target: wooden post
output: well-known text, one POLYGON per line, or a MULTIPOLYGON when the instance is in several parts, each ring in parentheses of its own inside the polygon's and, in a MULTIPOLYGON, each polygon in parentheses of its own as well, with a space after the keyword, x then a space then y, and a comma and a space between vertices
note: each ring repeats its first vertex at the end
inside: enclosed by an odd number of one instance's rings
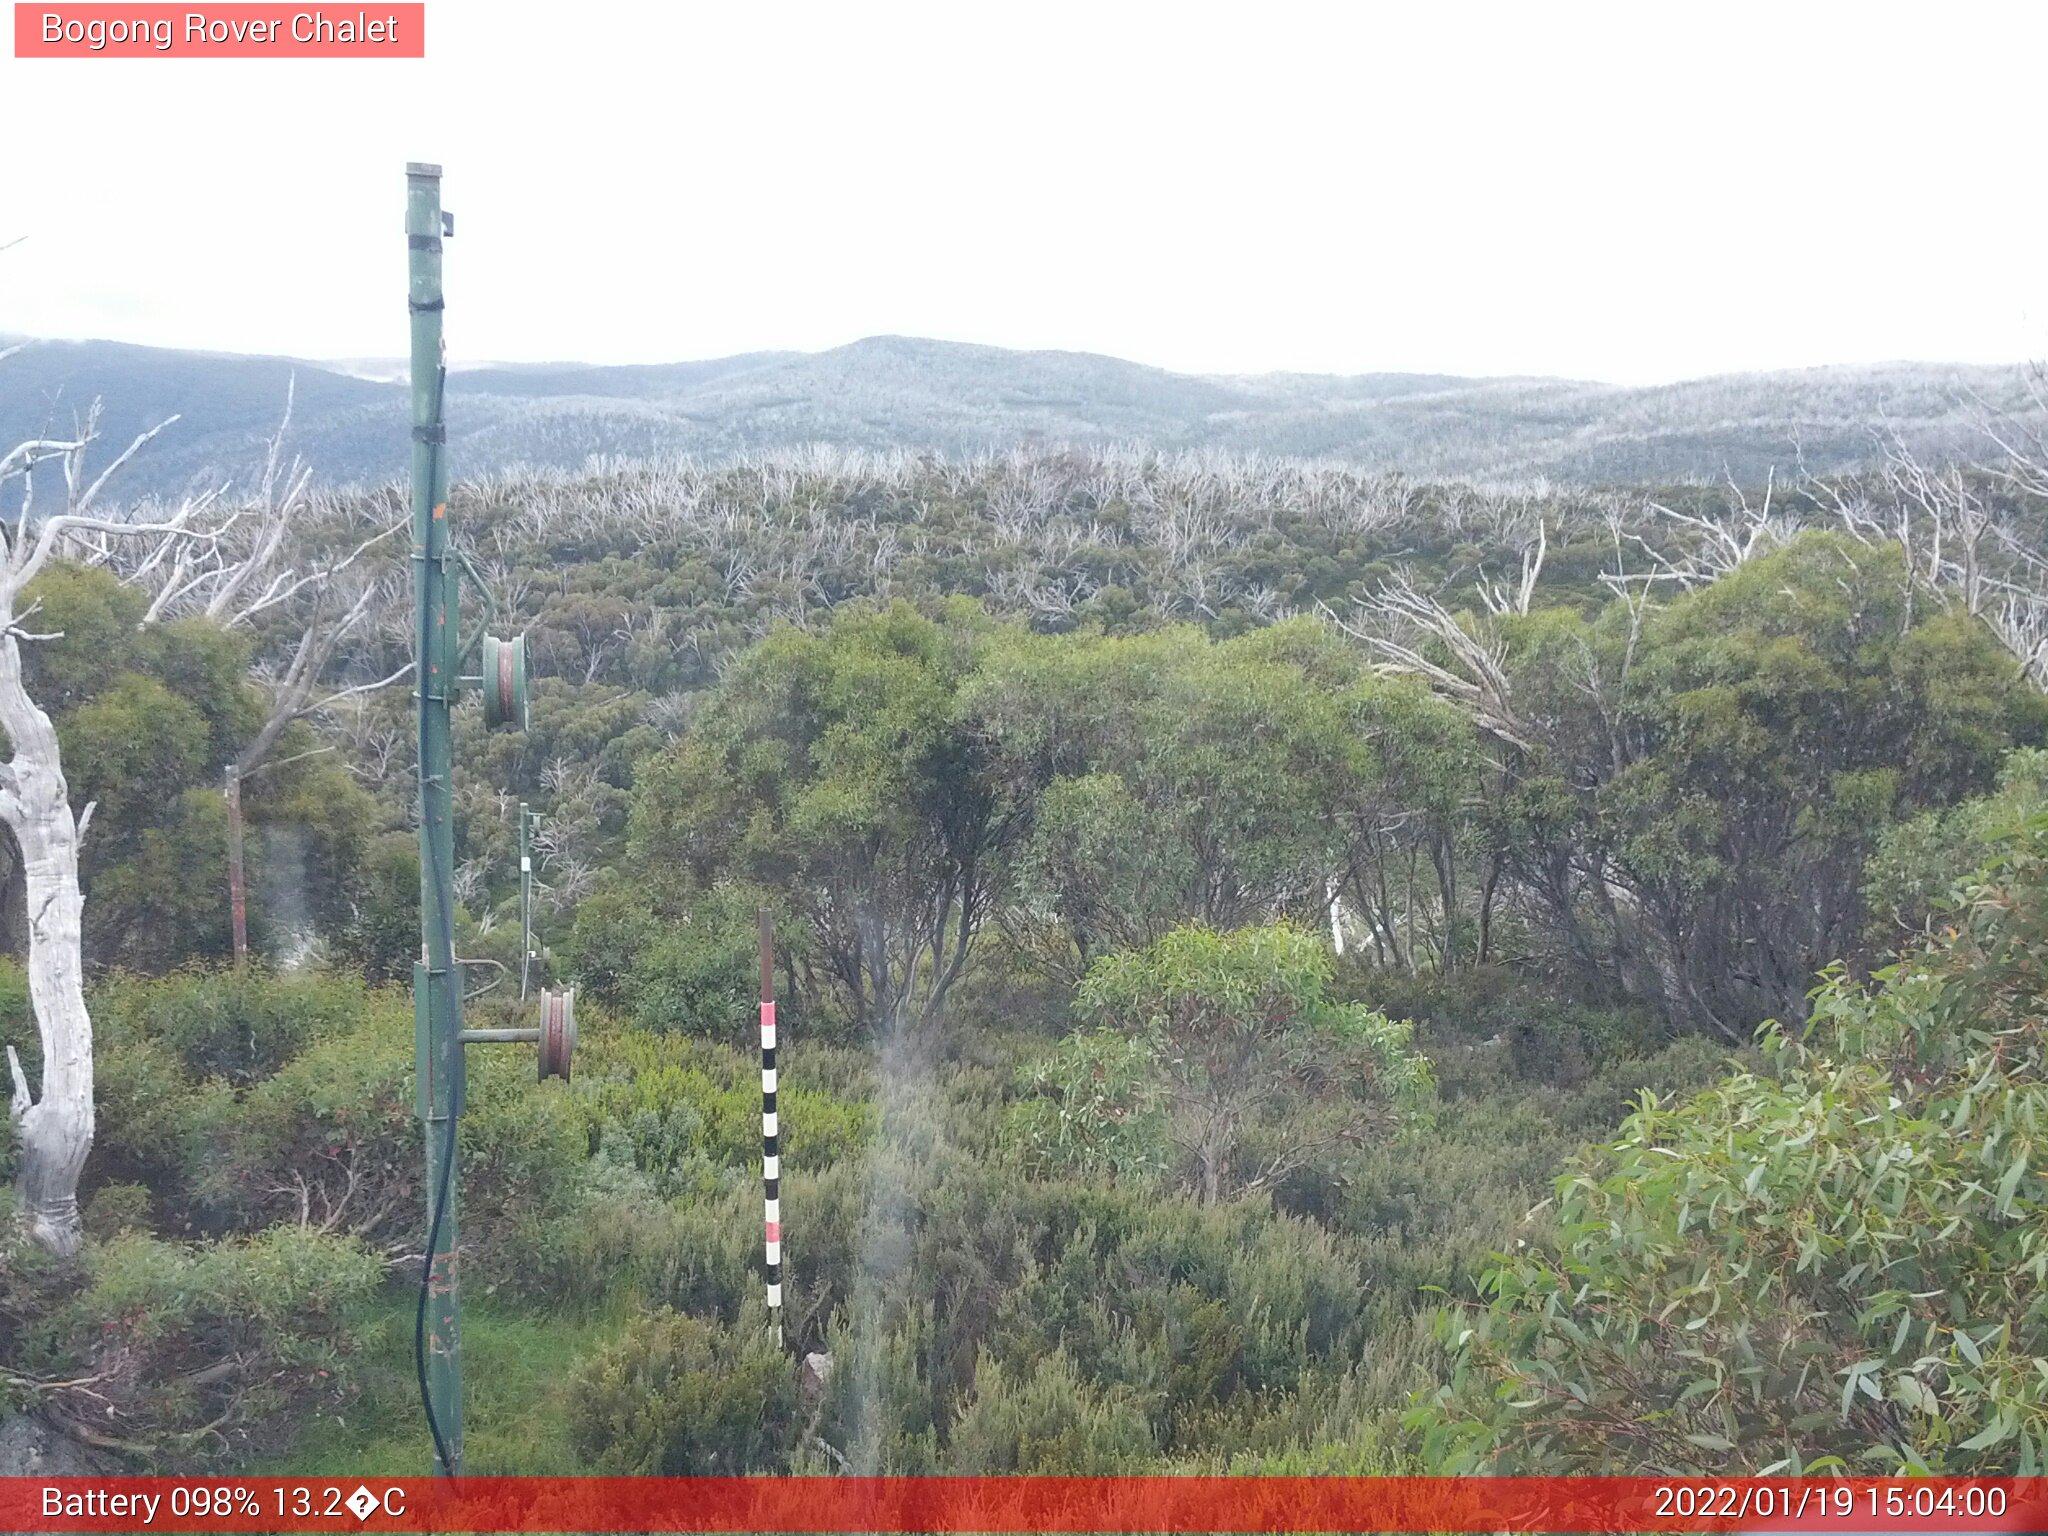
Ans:
POLYGON ((233 958, 235 967, 242 970, 247 960, 247 910, 241 789, 242 777, 239 764, 230 764, 225 771, 225 794, 227 809, 227 846, 231 909, 233 958))

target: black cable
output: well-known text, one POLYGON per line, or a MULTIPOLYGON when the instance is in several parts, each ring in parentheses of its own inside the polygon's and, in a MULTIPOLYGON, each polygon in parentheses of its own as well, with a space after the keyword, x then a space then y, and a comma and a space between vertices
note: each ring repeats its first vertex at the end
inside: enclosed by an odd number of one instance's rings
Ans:
MULTIPOLYGON (((440 1178, 434 1196, 418 1294, 415 1335, 415 1365, 421 1400, 440 1467, 452 1477, 455 1469, 432 1403, 427 1373, 427 1317, 435 1256, 451 1190, 457 1138, 456 1107, 452 1083, 440 1178)), ((417 763, 424 789, 427 754, 426 695, 429 653, 433 638, 432 614, 422 603, 417 661, 421 699, 418 724, 417 763)), ((437 839, 425 824, 425 795, 422 799, 423 843, 427 850, 435 892, 443 891, 437 839)), ((452 918, 446 901, 438 901, 444 950, 453 966, 452 918)), ((443 363, 437 376, 434 415, 435 424, 441 420, 447 366, 443 363)), ((430 498, 438 475, 440 444, 431 444, 428 468, 430 498)))
POLYGON ((440 1465, 451 1477, 455 1471, 431 1399, 426 1366, 426 1332, 432 1270, 440 1230, 445 1215, 456 1148, 456 1120, 452 1110, 447 1119, 447 1130, 442 1153, 443 1167, 431 1217, 427 1249, 424 1259, 416 1312, 415 1357, 417 1378, 423 1407, 440 1465))

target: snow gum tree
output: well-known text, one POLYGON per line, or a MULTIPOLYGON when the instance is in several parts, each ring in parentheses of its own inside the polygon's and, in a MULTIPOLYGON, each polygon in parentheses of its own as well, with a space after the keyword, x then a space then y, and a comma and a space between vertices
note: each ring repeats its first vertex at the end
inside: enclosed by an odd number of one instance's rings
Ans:
MULTIPOLYGON (((0 529, 0 794, 0 819, 17 846, 25 889, 26 967, 40 1050, 39 1084, 32 1085, 16 1047, 8 1045, 9 1112, 19 1145, 20 1214, 33 1241, 61 1257, 76 1253, 82 1233, 76 1189, 94 1137, 93 1029, 85 1001, 79 854, 95 805, 73 808, 56 726, 24 675, 22 644, 57 637, 35 630, 32 583, 56 559, 103 567, 152 594, 144 624, 197 613, 232 627, 303 592, 317 592, 376 539, 342 559, 299 561, 285 531, 297 495, 276 496, 276 449, 259 498, 230 508, 215 491, 187 497, 175 506, 132 513, 94 511, 110 478, 171 420, 141 434, 98 475, 88 480, 84 460, 99 426, 96 405, 68 438, 31 438, 0 455, 0 488, 14 503, 0 529), (61 483, 62 503, 50 513, 37 508, 36 496, 61 483)), ((303 665, 292 676, 279 712, 291 719, 304 712, 303 665)), ((260 756, 277 734, 268 728, 250 751, 260 756)), ((332 648, 324 629, 315 642, 332 648)))
POLYGON ((6 1048, 11 1082, 10 1115, 20 1142, 19 1177, 22 1212, 33 1240, 66 1257, 76 1251, 82 1236, 76 1189, 94 1132, 92 1034, 84 997, 81 945, 82 900, 77 852, 94 807, 73 811, 53 720, 29 694, 23 675, 22 641, 41 638, 24 626, 35 610, 23 593, 68 536, 183 538, 202 504, 189 500, 167 521, 150 524, 96 518, 87 513, 108 476, 152 434, 144 434, 98 480, 81 485, 84 447, 92 435, 90 425, 73 440, 30 439, 0 458, 0 486, 18 478, 24 488, 20 515, 0 541, 0 723, 9 757, 0 767, 0 817, 19 849, 27 897, 29 990, 41 1048, 40 1093, 33 1092, 14 1046, 6 1048), (33 508, 37 464, 57 458, 65 469, 66 511, 36 519, 33 508))

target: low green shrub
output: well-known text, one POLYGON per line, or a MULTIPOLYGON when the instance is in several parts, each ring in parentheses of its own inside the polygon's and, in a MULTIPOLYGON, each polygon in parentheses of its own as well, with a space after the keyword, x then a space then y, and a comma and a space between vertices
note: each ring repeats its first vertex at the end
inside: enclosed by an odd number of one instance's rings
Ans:
POLYGON ((351 1027, 324 1037, 238 1097, 214 1104, 187 1179, 208 1227, 220 1231, 245 1231, 286 1220, 355 1233, 378 1245, 416 1237, 423 1223, 421 1131, 413 1100, 412 1020, 409 1002, 396 994, 384 994, 378 1007, 351 1021, 351 1027))
MULTIPOLYGON (((759 1166, 761 1097, 758 1055, 683 1035, 626 1030, 593 1039, 579 1066, 579 1097, 594 1143, 602 1147, 608 1133, 663 1195, 700 1191, 759 1166)), ((784 1127, 783 1154, 791 1166, 818 1171, 858 1152, 866 1144, 873 1122, 872 1107, 808 1085, 818 1065, 840 1066, 840 1053, 825 1051, 815 1064, 808 1050, 781 1072, 777 1098, 784 1127)))
POLYGON ((962 1475, 1047 1474, 1103 1476, 1136 1470, 1149 1463, 1156 1452, 1146 1412, 1129 1388, 1100 1386, 1077 1369, 1063 1350, 1055 1350, 1021 1371, 1008 1370, 994 1357, 984 1356, 975 1373, 973 1387, 952 1426, 948 1459, 951 1470, 962 1475))
POLYGON ((309 1044, 350 1029, 369 1007, 369 991, 354 979, 313 971, 281 975, 250 968, 213 970, 189 969, 162 978, 116 977, 95 990, 92 1002, 98 1039, 103 1049, 116 1049, 148 1039, 163 1043, 193 1078, 220 1078, 241 1087, 268 1077, 309 1044))
MULTIPOLYGON (((414 1013, 408 995, 333 977, 182 974, 158 980, 123 979, 110 989, 97 1075, 98 1133, 86 1189, 128 1181, 150 1189, 157 1229, 184 1234, 247 1234, 284 1222, 355 1236, 387 1255, 415 1251, 427 1218, 422 1131, 415 1104, 414 1013), (226 1061, 231 1073, 206 1075, 226 1061)), ((466 1261, 486 1285, 521 1271, 523 1246, 577 1201, 590 1151, 585 1114, 570 1088, 559 1083, 536 1084, 530 1052, 494 1047, 471 1052, 461 1136, 466 1261)), ((468 1023, 517 1023, 478 1003, 468 1023)))
POLYGON ((111 1183, 102 1185, 94 1191, 84 1208, 84 1224, 88 1237, 98 1241, 108 1241, 128 1233, 149 1233, 151 1224, 153 1203, 150 1191, 143 1185, 131 1183, 111 1183))
POLYGON ((46 1405, 68 1417, 90 1412, 91 1433, 156 1466, 175 1471, 208 1461, 242 1462, 287 1446, 307 1417, 345 1402, 353 1390, 353 1357, 364 1307, 384 1272, 379 1261, 356 1241, 300 1227, 278 1227, 247 1238, 200 1245, 174 1244, 131 1232, 89 1249, 84 1287, 52 1308, 30 1330, 26 1363, 49 1377, 89 1378, 89 1389, 53 1390, 46 1405))
POLYGON ((597 1351, 578 1367, 570 1383, 571 1432, 578 1451, 596 1471, 610 1474, 654 1476, 727 1475, 784 1470, 796 1430, 797 1396, 791 1361, 775 1340, 759 1302, 744 1307, 736 1326, 726 1327, 666 1309, 636 1319, 616 1342, 597 1351))
POLYGON ((744 1299, 761 1291, 761 1208, 758 1188, 734 1188, 711 1198, 665 1201, 644 1186, 609 1184, 600 1169, 576 1211, 550 1223, 524 1247, 521 1266, 503 1281, 510 1296, 537 1304, 589 1308, 622 1298, 728 1320, 737 1316, 744 1299))

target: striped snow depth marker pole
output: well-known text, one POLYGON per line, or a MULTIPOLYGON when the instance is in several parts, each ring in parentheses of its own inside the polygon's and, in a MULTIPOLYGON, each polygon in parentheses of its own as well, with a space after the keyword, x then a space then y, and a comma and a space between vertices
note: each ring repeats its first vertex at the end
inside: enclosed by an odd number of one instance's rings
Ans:
POLYGON ((781 1224, 779 1204, 779 1128, 777 1106, 776 1025, 772 964, 773 956, 773 921, 766 908, 759 910, 760 1006, 765 1259, 766 1300, 779 1348, 783 1343, 781 1312, 781 1224))

